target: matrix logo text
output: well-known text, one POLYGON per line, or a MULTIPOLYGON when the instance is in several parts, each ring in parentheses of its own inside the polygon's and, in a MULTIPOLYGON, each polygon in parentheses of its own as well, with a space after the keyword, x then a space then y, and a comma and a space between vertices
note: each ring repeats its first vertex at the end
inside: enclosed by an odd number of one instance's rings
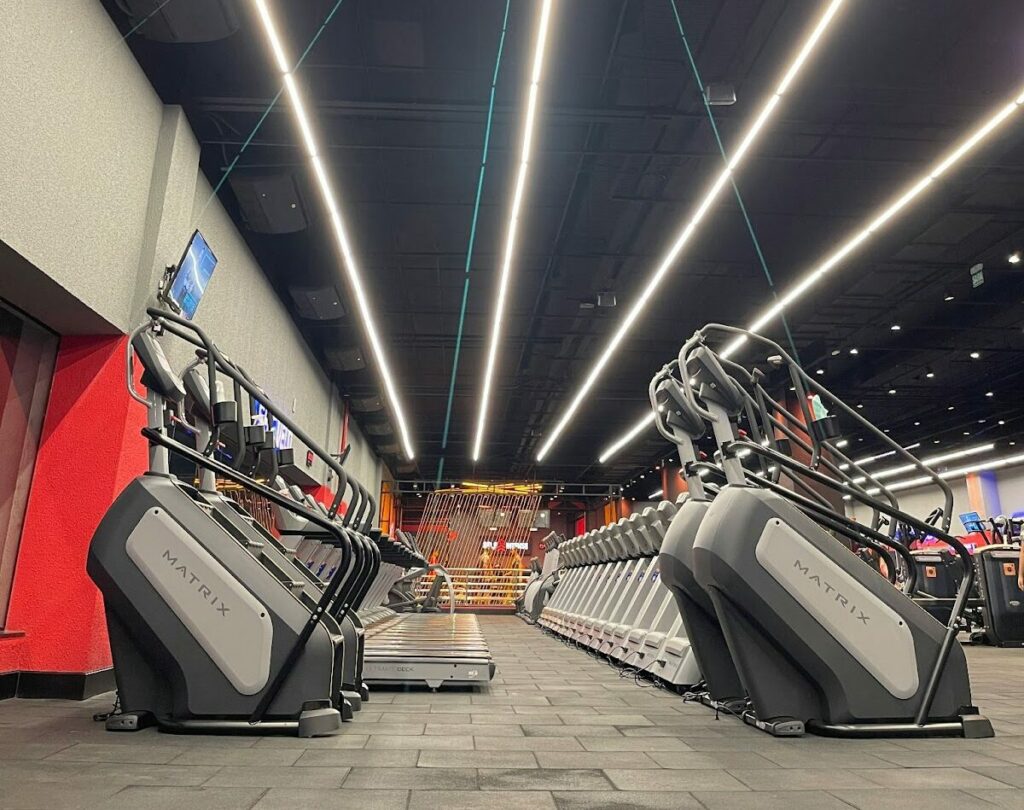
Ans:
POLYGON ((870 617, 864 613, 844 595, 827 581, 817 574, 811 572, 809 567, 802 564, 797 558, 794 563, 794 568, 798 569, 809 581, 814 583, 827 595, 833 597, 834 601, 865 625, 869 625, 870 617))
POLYGON ((202 582, 200 578, 190 571, 186 565, 179 562, 178 558, 165 549, 161 558, 166 560, 175 572, 181 575, 182 579, 190 585, 196 586, 197 591, 201 597, 218 611, 224 617, 231 609, 218 597, 214 594, 209 587, 202 582))

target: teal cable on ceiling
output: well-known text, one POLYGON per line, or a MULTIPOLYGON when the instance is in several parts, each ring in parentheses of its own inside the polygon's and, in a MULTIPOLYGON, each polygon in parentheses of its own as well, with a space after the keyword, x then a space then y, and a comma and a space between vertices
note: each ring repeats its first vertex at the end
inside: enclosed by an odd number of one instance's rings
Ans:
MULTIPOLYGON (((728 158, 695 59, 687 38, 675 0, 669 0, 672 8, 680 35, 716 141, 723 160, 728 166, 728 158)), ((763 252, 734 175, 730 174, 730 181, 737 201, 761 267, 767 281, 772 297, 777 300, 777 291, 763 252)), ((781 318, 793 356, 799 365, 800 360, 785 313, 783 311, 781 318)))
MULTIPOLYGON (((224 171, 205 202, 195 220, 194 227, 197 227, 210 203, 218 194, 240 159, 251 143, 284 92, 283 84, 263 112, 254 127, 245 139, 239 150, 224 171)), ((323 20, 290 72, 294 75, 303 64, 317 42, 345 0, 338 0, 323 20)))
POLYGON ((471 275, 471 264, 477 229, 490 140, 497 83, 499 75, 509 15, 511 0, 506 0, 506 5, 491 84, 480 168, 464 269, 464 284, 447 403, 439 462, 435 481, 439 485, 442 478, 454 398, 454 394, 466 314, 471 275))

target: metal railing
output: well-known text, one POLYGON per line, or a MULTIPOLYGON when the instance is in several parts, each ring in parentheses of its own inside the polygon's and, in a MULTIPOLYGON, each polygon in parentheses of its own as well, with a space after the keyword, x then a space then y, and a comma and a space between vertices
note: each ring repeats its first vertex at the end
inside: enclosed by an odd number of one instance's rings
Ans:
MULTIPOLYGON (((446 587, 442 588, 439 600, 439 606, 446 607, 450 606, 451 594, 455 593, 455 608, 511 608, 522 594, 530 575, 529 569, 499 569, 475 567, 471 568, 447 568, 452 581, 451 591, 446 587)), ((419 580, 416 586, 416 596, 425 596, 430 589, 433 577, 424 577, 419 580)))

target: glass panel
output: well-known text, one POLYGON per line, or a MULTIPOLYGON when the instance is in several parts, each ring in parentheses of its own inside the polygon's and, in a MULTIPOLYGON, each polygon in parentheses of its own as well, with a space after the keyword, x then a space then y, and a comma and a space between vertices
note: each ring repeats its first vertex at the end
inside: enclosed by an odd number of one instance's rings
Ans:
POLYGON ((0 303, 0 630, 5 626, 11 586, 24 517, 58 346, 58 337, 0 303))

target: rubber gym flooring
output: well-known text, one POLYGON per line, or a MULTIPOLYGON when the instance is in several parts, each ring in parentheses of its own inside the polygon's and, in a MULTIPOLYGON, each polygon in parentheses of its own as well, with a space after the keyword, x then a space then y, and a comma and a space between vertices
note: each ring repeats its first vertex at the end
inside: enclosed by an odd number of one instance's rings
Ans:
POLYGON ((779 741, 660 689, 638 686, 606 665, 511 617, 480 617, 499 670, 488 692, 378 692, 339 736, 323 739, 170 736, 150 730, 134 734, 109 734, 90 718, 110 706, 110 694, 84 702, 10 700, 0 704, 0 808, 170 808, 174 810, 343 808, 415 810, 594 808, 786 808, 908 808, 1024 807, 1024 651, 968 648, 976 701, 995 724, 998 736, 992 740, 842 741, 815 737, 779 741))

